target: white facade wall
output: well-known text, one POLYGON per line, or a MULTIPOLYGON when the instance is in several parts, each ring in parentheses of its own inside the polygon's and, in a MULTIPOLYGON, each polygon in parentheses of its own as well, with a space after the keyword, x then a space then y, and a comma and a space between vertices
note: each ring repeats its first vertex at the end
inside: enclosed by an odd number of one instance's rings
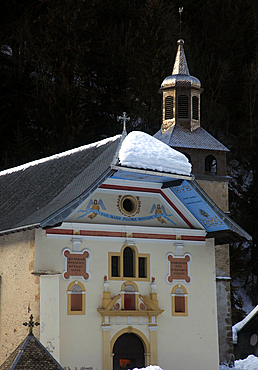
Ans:
MULTIPOLYGON (((139 253, 150 253, 150 277, 155 277, 155 291, 158 295, 159 306, 164 312, 158 316, 158 326, 157 330, 158 344, 158 365, 164 369, 203 369, 218 370, 218 347, 215 272, 215 257, 213 240, 206 241, 206 245, 198 245, 190 242, 184 243, 183 254, 188 253, 192 256, 190 272, 193 279, 191 284, 182 283, 188 291, 188 317, 172 316, 171 290, 179 281, 168 284, 166 278, 168 271, 167 253, 171 252, 176 254, 175 242, 148 242, 147 240, 135 243, 139 253)), ((89 270, 91 274, 91 280, 86 282, 81 279, 73 278, 68 281, 64 280, 62 274, 50 276, 41 276, 41 321, 44 321, 44 331, 41 326, 41 341, 46 347, 51 343, 55 348, 53 354, 63 367, 78 368, 92 366, 94 370, 103 368, 102 359, 102 318, 97 309, 102 307, 103 287, 103 279, 104 275, 108 276, 108 252, 119 252, 124 242, 112 240, 100 241, 82 238, 81 250, 88 248, 91 252, 91 257, 89 261, 89 270), (80 280, 86 288, 86 315, 67 315, 67 289, 72 280, 80 280), (51 342, 55 339, 55 345, 51 342)), ((72 249, 72 236, 48 238, 43 230, 36 230, 36 253, 35 270, 53 271, 62 273, 64 269, 64 259, 61 252, 66 248, 72 249)), ((121 317, 121 324, 116 324, 116 318, 111 319, 110 340, 120 330, 129 326, 138 329, 149 339, 149 325, 144 317, 141 325, 137 317, 132 317, 132 324, 127 318, 121 317)), ((111 281, 108 283, 112 298, 120 292, 123 281, 111 281)), ((140 294, 150 296, 150 282, 135 281, 139 289, 140 294)))

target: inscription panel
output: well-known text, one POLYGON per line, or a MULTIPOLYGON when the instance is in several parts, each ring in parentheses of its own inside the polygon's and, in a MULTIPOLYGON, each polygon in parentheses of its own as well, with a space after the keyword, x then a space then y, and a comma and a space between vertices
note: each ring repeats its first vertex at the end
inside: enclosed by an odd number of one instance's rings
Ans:
POLYGON ((166 257, 166 258, 168 262, 168 269, 167 282, 170 284, 174 283, 172 282, 178 280, 183 281, 189 285, 192 281, 192 277, 190 274, 190 263, 192 259, 191 255, 190 254, 186 254, 183 256, 174 256, 173 253, 169 253, 166 257))
POLYGON ((80 252, 74 252, 67 248, 63 252, 63 256, 65 260, 65 270, 63 273, 63 277, 66 281, 72 277, 80 277, 87 282, 90 278, 90 273, 88 267, 88 261, 90 257, 90 251, 86 249, 80 252))

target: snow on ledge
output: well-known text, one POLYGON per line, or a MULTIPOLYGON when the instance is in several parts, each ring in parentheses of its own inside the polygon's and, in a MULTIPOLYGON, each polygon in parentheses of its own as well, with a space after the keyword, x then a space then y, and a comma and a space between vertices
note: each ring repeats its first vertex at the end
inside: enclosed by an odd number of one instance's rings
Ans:
POLYGON ((258 311, 258 304, 243 320, 235 324, 232 328, 233 343, 236 344, 237 344, 238 338, 238 333, 248 322, 251 319, 255 316, 258 311))
POLYGON ((140 131, 133 131, 126 136, 119 151, 119 159, 122 166, 145 169, 155 170, 161 172, 167 172, 182 175, 190 176, 191 170, 191 165, 186 156, 170 147, 154 137, 140 131))

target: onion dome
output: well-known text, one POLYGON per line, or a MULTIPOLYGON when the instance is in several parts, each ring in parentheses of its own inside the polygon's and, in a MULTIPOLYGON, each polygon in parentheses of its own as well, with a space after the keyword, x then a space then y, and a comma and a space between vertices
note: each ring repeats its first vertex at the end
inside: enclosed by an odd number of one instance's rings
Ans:
POLYGON ((177 41, 178 47, 177 53, 172 73, 172 75, 165 78, 161 85, 161 90, 176 86, 186 86, 200 88, 201 86, 199 79, 190 75, 185 55, 183 46, 184 42, 181 38, 177 41))

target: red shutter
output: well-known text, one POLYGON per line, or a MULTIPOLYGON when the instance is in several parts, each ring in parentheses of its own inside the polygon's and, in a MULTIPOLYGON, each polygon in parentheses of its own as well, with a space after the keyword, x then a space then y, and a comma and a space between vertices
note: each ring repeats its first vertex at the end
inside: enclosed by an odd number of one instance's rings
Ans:
POLYGON ((175 312, 180 312, 184 313, 185 311, 185 297, 183 296, 175 296, 175 312))
POLYGON ((134 293, 130 294, 126 293, 124 295, 124 309, 127 310, 135 310, 135 295, 134 293))
POLYGON ((80 293, 72 293, 71 296, 71 311, 82 311, 82 294, 80 293))

